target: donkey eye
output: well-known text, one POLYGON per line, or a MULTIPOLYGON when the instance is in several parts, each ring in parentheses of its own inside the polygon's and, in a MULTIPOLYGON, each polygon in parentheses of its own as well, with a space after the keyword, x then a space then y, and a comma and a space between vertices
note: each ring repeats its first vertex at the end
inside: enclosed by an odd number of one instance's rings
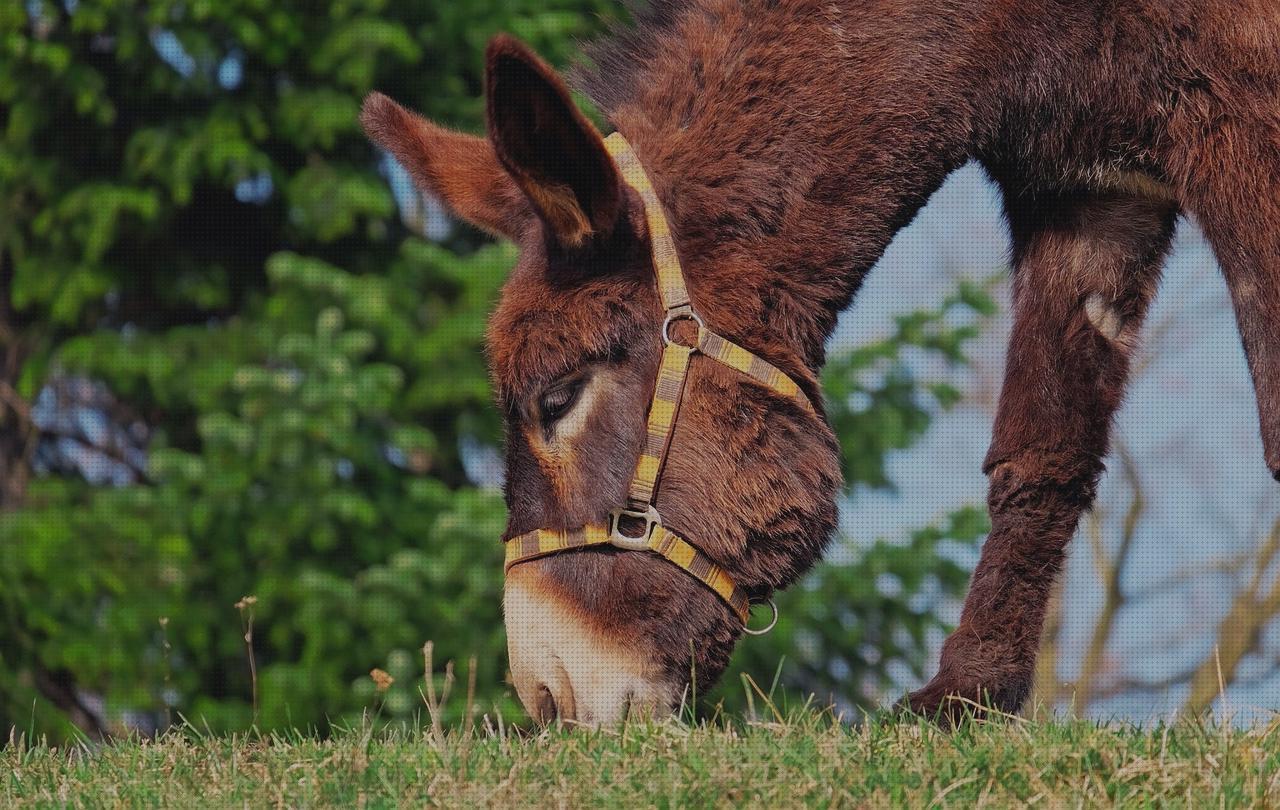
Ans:
POLYGON ((543 418, 548 423, 554 422, 565 414, 576 401, 583 387, 583 381, 579 379, 558 386, 544 393, 539 402, 543 418))

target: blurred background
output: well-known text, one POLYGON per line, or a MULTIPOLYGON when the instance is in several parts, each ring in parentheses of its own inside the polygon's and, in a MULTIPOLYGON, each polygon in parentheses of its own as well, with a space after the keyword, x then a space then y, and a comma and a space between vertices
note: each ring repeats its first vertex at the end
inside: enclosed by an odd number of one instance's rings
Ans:
MULTIPOLYGON (((369 713, 386 723, 428 723, 425 694, 452 690, 441 721, 523 718, 507 679, 501 615, 501 428, 491 403, 482 349, 483 325, 515 252, 448 217, 358 131, 358 103, 375 88, 454 128, 482 131, 482 48, 494 32, 514 32, 559 66, 621 10, 606 0, 471 0, 461 3, 372 0, 21 0, 0 4, 0 729, 65 737, 152 733, 178 721, 214 731, 297 728, 320 733, 369 713)), ((761 709, 748 684, 846 713, 887 704, 929 676, 987 529, 980 463, 989 439, 1008 337, 1007 239, 996 193, 976 166, 959 170, 889 250, 833 336, 825 386, 849 481, 840 535, 825 563, 779 599, 782 621, 770 636, 745 640, 721 686, 699 695, 703 712, 761 709)), ((1143 722, 1209 709, 1246 724, 1280 707, 1280 499, 1263 463, 1252 393, 1224 287, 1196 225, 1184 221, 1140 352, 1096 509, 1084 518, 1049 619, 1035 699, 1059 712, 1143 722)))

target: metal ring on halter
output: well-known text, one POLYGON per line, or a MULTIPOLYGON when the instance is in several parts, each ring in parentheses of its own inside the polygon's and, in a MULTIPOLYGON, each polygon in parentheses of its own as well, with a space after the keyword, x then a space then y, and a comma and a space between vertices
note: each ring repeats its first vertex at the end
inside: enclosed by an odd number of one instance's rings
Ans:
POLYGON ((771 631, 777 624, 779 616, 779 612, 776 604, 772 598, 768 598, 762 602, 756 602, 750 604, 768 604, 772 611, 772 619, 766 627, 758 630, 753 630, 744 624, 743 628, 743 632, 749 635, 758 636, 764 635, 771 631))
POLYGON ((705 329, 705 325, 702 320, 692 309, 687 303, 675 309, 668 311, 662 325, 662 336, 664 345, 670 345, 672 342, 669 330, 672 323, 679 320, 691 320, 695 322, 700 330, 705 329))

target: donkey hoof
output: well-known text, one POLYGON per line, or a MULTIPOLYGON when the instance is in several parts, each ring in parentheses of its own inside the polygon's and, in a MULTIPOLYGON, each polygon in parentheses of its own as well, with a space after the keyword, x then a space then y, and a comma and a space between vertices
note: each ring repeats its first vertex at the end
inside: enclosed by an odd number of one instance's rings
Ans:
POLYGON ((965 696, 971 691, 952 684, 938 682, 936 679, 921 689, 910 693, 895 706, 899 713, 908 713, 923 717, 945 728, 953 728, 967 717, 980 719, 986 714, 983 704, 965 696))
POLYGON ((986 685, 958 683, 948 678, 936 677, 923 688, 907 695, 898 705, 899 710, 922 716, 945 728, 953 728, 966 719, 983 720, 993 714, 1009 714, 1019 710, 1029 690, 1030 680, 1021 678, 994 687, 986 685))

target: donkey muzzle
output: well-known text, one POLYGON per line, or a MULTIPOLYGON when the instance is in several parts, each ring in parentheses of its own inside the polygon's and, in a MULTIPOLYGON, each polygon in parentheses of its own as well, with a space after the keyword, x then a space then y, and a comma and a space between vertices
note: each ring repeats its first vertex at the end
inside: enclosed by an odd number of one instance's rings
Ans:
POLYGON ((669 715, 676 707, 671 690, 639 644, 630 644, 597 627, 592 617, 583 614, 546 586, 537 566, 521 566, 509 572, 504 592, 504 608, 511 673, 518 695, 529 714, 540 723, 558 721, 592 727, 616 723, 629 718, 669 715))

